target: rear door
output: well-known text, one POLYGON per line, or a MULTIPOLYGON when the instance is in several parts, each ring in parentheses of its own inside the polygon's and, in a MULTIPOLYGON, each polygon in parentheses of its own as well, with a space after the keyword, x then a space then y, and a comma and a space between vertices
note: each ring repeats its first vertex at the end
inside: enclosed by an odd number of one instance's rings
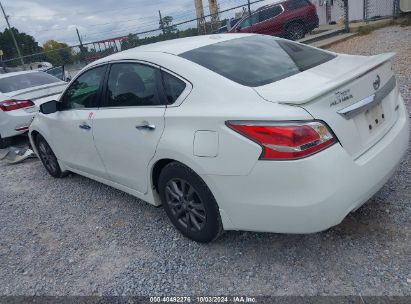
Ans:
POLYGON ((275 5, 259 12, 259 23, 255 25, 257 32, 261 34, 274 35, 278 35, 282 33, 282 23, 279 17, 279 15, 283 13, 284 9, 283 9, 282 5, 275 5))
POLYGON ((164 128, 164 118, 166 107, 166 103, 161 90, 161 70, 156 66, 145 63, 133 62, 117 62, 111 65, 105 89, 105 95, 103 107, 95 114, 93 122, 94 138, 97 149, 103 160, 111 180, 118 184, 141 193, 146 193, 148 184, 147 179, 148 164, 153 157, 164 128))
POLYGON ((317 22, 317 17, 315 11, 315 7, 309 7, 313 5, 307 0, 291 0, 286 3, 288 8, 287 12, 287 18, 286 22, 293 20, 300 20, 304 21, 307 31, 310 31, 317 22))
POLYGON ((256 12, 242 21, 237 25, 236 30, 237 32, 248 33, 256 33, 255 29, 255 25, 259 22, 259 12, 256 12))

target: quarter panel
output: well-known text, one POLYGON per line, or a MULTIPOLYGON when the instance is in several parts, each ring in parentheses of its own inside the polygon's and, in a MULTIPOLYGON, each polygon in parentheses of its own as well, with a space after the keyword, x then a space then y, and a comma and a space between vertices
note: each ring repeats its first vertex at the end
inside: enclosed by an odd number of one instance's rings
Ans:
POLYGON ((236 120, 278 121, 291 120, 309 120, 313 119, 306 111, 297 106, 282 105, 266 101, 259 97, 253 89, 236 84, 230 81, 221 82, 218 77, 210 77, 207 82, 193 82, 193 90, 183 104, 178 107, 171 107, 166 109, 165 120, 165 129, 157 150, 156 159, 160 155, 165 158, 169 158, 183 161, 199 174, 234 175, 247 175, 260 157, 262 151, 261 147, 257 144, 227 127, 226 122, 236 120), (215 133, 218 138, 218 151, 211 157, 196 156, 193 152, 196 132, 205 130, 215 133))

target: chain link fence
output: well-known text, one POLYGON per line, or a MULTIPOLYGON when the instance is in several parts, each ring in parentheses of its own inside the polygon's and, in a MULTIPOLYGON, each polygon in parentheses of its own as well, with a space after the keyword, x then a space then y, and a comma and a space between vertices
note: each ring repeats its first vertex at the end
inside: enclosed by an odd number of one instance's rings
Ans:
POLYGON ((147 28, 143 26, 140 31, 135 31, 127 35, 102 40, 98 40, 84 44, 34 54, 26 55, 19 58, 4 59, 1 63, 1 72, 12 72, 26 70, 45 70, 52 66, 59 66, 63 65, 70 78, 74 77, 76 73, 89 63, 114 53, 139 46, 172 39, 181 38, 199 35, 227 32, 244 16, 254 12, 262 6, 273 3, 274 0, 222 0, 224 7, 217 6, 217 11, 209 14, 197 17, 194 8, 184 15, 192 15, 192 18, 173 17, 172 15, 160 15, 158 19, 153 18, 152 24, 157 24, 155 27, 147 28))
POLYGON ((69 78, 71 78, 87 64, 96 60, 123 50, 161 41, 199 35, 232 32, 256 32, 273 35, 282 35, 297 41, 304 34, 314 29, 319 25, 334 25, 338 28, 343 28, 348 31, 350 21, 363 19, 367 21, 395 15, 398 8, 399 0, 288 0, 287 5, 279 4, 274 0, 219 0, 219 2, 210 0, 209 5, 197 11, 195 6, 183 15, 163 14, 152 18, 150 27, 141 27, 127 35, 101 40, 35 54, 26 55, 21 58, 6 58, 1 62, 2 72, 9 72, 25 70, 44 70, 52 66, 59 66, 64 65, 69 78), (300 11, 302 22, 286 22, 286 29, 293 29, 295 33, 279 32, 275 21, 264 29, 260 25, 285 17, 289 10, 300 11), (307 7, 309 1, 316 7, 317 15, 310 13, 307 7))
POLYGON ((399 13, 399 0, 364 0, 364 20, 369 21, 381 19, 389 17, 397 17, 399 13))

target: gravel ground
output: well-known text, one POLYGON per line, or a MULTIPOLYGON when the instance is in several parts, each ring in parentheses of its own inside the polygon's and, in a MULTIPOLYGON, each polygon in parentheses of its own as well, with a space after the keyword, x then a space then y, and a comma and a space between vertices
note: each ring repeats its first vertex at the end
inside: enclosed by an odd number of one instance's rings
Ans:
MULTIPOLYGON (((411 159, 409 153, 394 176, 380 192, 358 211, 348 216, 342 224, 325 232, 309 235, 287 235, 239 232, 228 232, 214 244, 202 245, 189 241, 178 234, 171 225, 162 209, 149 206, 126 194, 88 179, 75 175, 59 180, 51 178, 36 159, 14 166, 0 164, 0 295, 215 295, 219 294, 280 295, 411 295, 410 223, 411 209, 411 159)), ((373 54, 390 51, 398 52, 395 67, 407 105, 411 104, 411 28, 390 27, 376 31, 370 35, 352 39, 331 48, 336 51, 357 54, 373 54)))

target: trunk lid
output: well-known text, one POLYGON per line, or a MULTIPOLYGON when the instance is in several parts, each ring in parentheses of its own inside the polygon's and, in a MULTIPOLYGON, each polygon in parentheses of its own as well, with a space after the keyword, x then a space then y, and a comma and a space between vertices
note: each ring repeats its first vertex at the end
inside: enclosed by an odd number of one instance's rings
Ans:
POLYGON ((61 94, 63 90, 64 90, 68 83, 64 82, 59 82, 35 87, 28 88, 23 90, 11 92, 6 94, 11 98, 16 99, 28 99, 34 102, 38 106, 47 101, 47 98, 50 97, 49 101, 56 97, 56 95, 61 94))
POLYGON ((395 89, 396 83, 392 69, 392 59, 395 54, 391 53, 369 57, 345 55, 338 55, 335 59, 299 74, 265 86, 255 88, 256 92, 265 100, 303 107, 307 111, 316 119, 326 122, 335 134, 346 151, 355 159, 359 157, 379 141, 390 129, 398 119, 398 110, 399 92, 395 89))

